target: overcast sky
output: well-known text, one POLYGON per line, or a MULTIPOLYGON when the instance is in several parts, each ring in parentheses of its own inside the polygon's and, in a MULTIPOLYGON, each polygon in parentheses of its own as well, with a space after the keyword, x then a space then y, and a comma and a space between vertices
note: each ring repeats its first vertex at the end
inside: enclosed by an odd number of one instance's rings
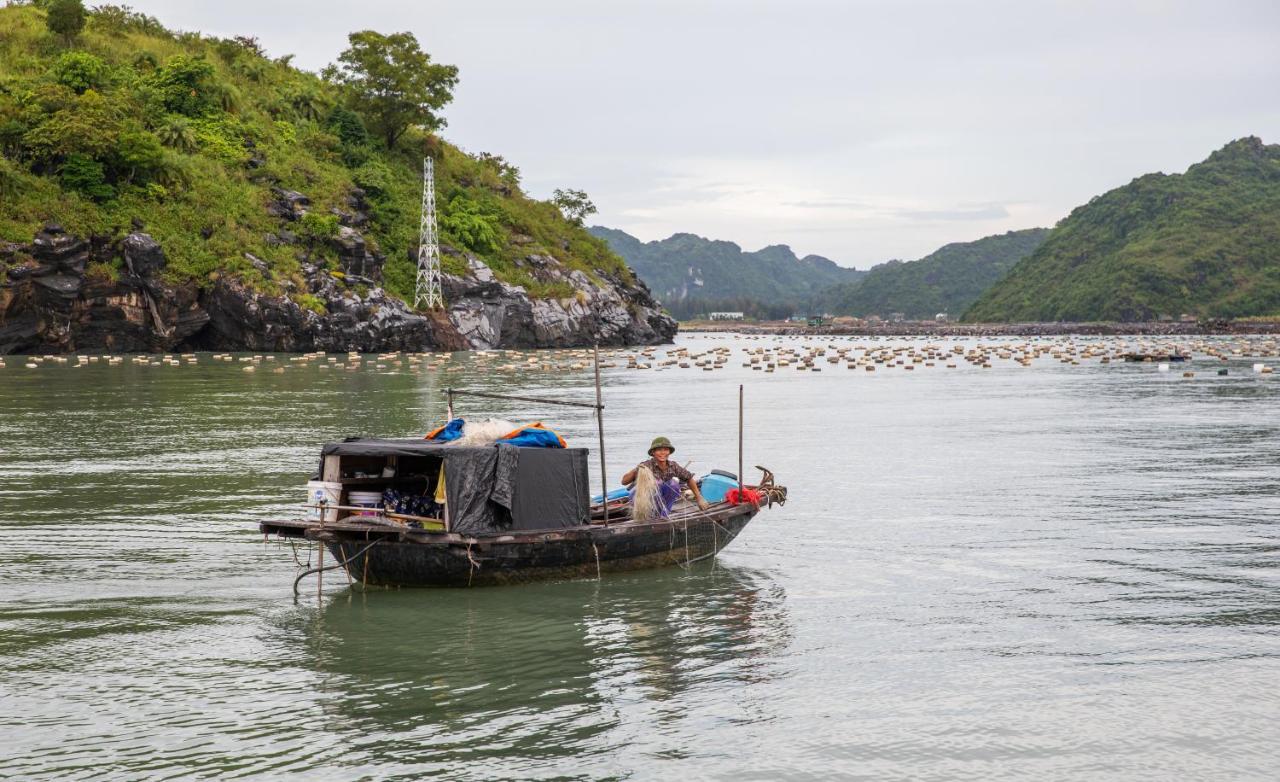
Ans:
POLYGON ((941 245, 1019 228, 1051 225, 1087 199, 1149 171, 1179 172, 1230 140, 1251 134, 1280 143, 1280 0, 1168 2, 981 2, 638 2, 541 0, 444 2, 225 0, 216 3, 131 0, 133 8, 158 16, 167 26, 219 35, 255 34, 272 56, 294 52, 296 65, 315 70, 335 60, 351 30, 412 31, 435 60, 459 66, 460 81, 443 135, 469 151, 498 153, 520 166, 527 191, 544 198, 556 187, 585 188, 600 210, 591 222, 623 229, 649 241, 682 231, 738 242, 748 249, 780 243, 860 268, 891 258, 916 259, 941 245))

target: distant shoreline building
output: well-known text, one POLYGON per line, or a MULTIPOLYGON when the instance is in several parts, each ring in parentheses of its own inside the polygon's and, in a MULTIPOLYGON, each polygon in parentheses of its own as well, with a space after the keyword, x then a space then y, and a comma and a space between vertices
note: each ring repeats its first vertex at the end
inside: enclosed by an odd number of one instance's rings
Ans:
POLYGON ((724 311, 722 312, 712 312, 708 314, 709 320, 744 320, 744 312, 738 312, 724 311))

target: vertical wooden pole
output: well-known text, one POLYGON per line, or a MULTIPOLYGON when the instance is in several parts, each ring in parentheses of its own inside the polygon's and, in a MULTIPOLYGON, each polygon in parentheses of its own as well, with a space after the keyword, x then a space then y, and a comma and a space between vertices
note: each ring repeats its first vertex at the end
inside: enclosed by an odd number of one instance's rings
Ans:
POLYGON ((598 424, 602 493, 602 500, 604 508, 604 524, 609 524, 609 511, 608 486, 604 439, 602 391, 601 387, 599 350, 598 343, 594 346, 594 369, 596 400, 596 415, 598 424))
POLYGON ((741 502, 744 489, 743 446, 743 430, 744 424, 743 401, 743 385, 740 383, 739 390, 738 442, 738 468, 739 496, 741 502))
MULTIPOLYGON (((317 541, 318 553, 317 590, 317 596, 318 600, 322 599, 323 572, 324 560, 324 544, 318 537, 317 541)), ((321 505, 320 533, 323 537, 325 518, 327 514, 326 502, 322 500, 321 505)))

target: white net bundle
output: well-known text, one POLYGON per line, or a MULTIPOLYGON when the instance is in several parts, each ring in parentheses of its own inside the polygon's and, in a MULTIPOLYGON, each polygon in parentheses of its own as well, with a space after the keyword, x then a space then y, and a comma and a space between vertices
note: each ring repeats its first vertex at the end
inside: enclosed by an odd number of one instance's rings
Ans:
POLYGON ((517 429, 517 424, 506 420, 498 419, 488 419, 481 421, 465 421, 462 436, 454 442, 458 445, 467 446, 476 446, 491 443, 517 429))
POLYGON ((639 467, 637 471, 632 502, 632 518, 639 521, 649 521, 660 515, 661 501, 658 481, 648 467, 639 467))

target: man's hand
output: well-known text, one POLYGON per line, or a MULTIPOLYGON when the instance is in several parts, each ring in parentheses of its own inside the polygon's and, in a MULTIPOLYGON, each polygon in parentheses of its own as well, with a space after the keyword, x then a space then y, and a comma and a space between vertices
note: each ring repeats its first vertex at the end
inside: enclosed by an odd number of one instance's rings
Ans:
POLYGON ((699 495, 696 499, 699 508, 704 511, 708 510, 709 506, 708 502, 699 495))

